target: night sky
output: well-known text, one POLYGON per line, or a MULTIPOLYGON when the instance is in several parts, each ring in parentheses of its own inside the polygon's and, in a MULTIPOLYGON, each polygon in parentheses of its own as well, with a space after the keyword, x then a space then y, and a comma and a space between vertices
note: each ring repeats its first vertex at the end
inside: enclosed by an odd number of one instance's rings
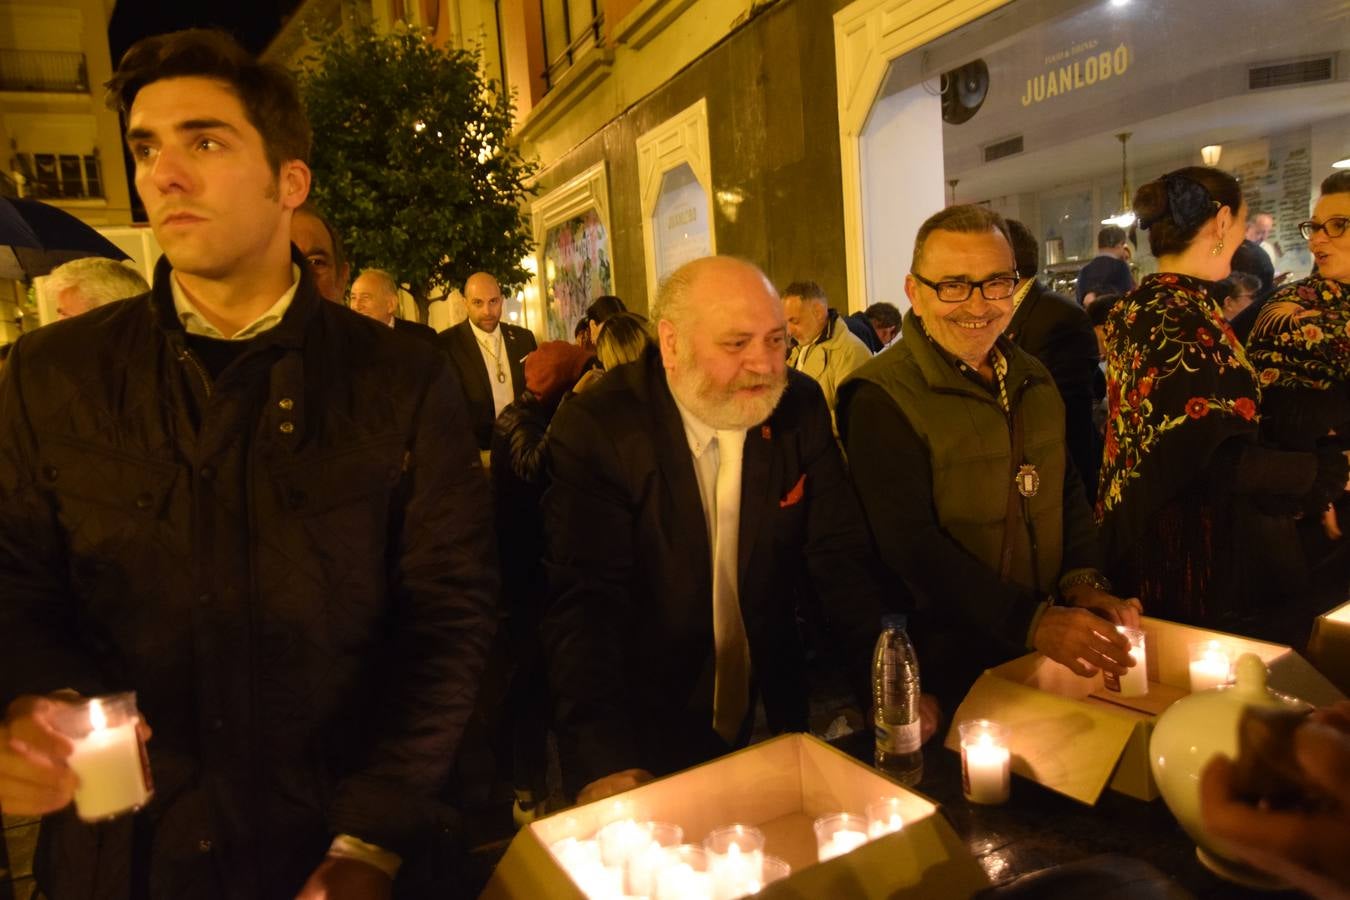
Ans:
POLYGON ((256 53, 262 51, 279 28, 284 18, 300 4, 300 0, 177 0, 118 0, 109 28, 110 49, 114 66, 128 47, 141 37, 194 26, 218 26, 230 32, 247 48, 256 53))

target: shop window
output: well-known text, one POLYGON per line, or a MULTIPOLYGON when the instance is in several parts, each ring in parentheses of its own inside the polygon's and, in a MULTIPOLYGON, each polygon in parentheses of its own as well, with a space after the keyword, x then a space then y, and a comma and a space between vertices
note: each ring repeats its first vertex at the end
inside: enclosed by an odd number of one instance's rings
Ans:
MULTIPOLYGON (((1308 0, 1286 14, 1220 15, 1207 3, 1168 4, 1130 0, 1015 0, 982 17, 966 22, 955 11, 947 34, 916 47, 909 32, 865 31, 862 16, 884 21, 887 3, 860 0, 844 11, 839 40, 851 39, 840 80, 870 105, 861 116, 848 96, 840 119, 847 143, 854 121, 860 182, 856 217, 868 303, 883 299, 907 306, 901 290, 917 225, 945 202, 981 203, 1028 225, 1041 241, 1043 269, 1057 288, 1071 288, 1078 269, 1095 254, 1097 231, 1124 211, 1121 195, 1173 169, 1209 160, 1240 179, 1250 212, 1270 213, 1275 226, 1263 244, 1278 271, 1301 278, 1313 263, 1296 225, 1307 218, 1317 185, 1350 150, 1350 68, 1345 65, 1350 29, 1343 0, 1308 0), (870 53, 885 54, 886 68, 858 78, 870 53)), ((1157 268, 1142 231, 1132 257, 1139 276, 1157 268)))
POLYGON ((652 222, 652 227, 655 241, 657 282, 686 262, 710 255, 712 251, 710 219, 710 206, 707 193, 688 163, 683 164, 664 174, 652 222))
POLYGON ((609 224, 608 182, 605 164, 599 163, 562 185, 548 192, 533 204, 531 212, 538 257, 533 269, 538 275, 538 292, 524 291, 522 317, 545 323, 543 330, 548 340, 572 341, 575 327, 592 300, 600 296, 614 293, 614 276, 609 224), (529 307, 538 302, 542 307, 540 319, 529 307))

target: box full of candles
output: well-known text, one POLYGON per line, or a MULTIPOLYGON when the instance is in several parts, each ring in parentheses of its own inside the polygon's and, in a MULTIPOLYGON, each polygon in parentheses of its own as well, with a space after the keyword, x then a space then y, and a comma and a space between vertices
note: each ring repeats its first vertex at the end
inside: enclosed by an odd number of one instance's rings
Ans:
MULTIPOLYGON (((1192 692, 1224 688, 1231 680, 1237 658, 1246 653, 1255 653, 1268 667, 1270 688, 1319 706, 1343 699, 1341 692, 1306 660, 1288 647, 1144 616, 1140 629, 1120 629, 1130 641, 1135 665, 1120 679, 1099 674, 1086 678, 1036 652, 984 671, 955 712, 945 746, 960 753, 959 723, 983 719, 997 724, 1005 731, 1012 772, 1087 804, 1095 804, 1106 787, 1145 801, 1160 796, 1149 765, 1148 742, 1157 717, 1174 702, 1192 692)), ((1103 628, 1117 627, 1103 620, 1103 628)))
POLYGON ((879 898, 969 896, 988 885, 985 873, 932 802, 812 736, 795 734, 778 737, 606 799, 568 809, 520 829, 485 890, 483 898, 595 898, 646 897, 652 900, 719 900, 751 896, 771 899, 836 897, 879 898))

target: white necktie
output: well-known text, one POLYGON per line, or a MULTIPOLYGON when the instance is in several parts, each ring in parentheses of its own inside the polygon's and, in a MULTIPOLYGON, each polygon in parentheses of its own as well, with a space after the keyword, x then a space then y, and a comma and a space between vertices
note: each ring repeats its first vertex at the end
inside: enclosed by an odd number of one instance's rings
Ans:
POLYGON ((729 743, 735 742, 748 710, 750 660, 749 649, 738 597, 738 539, 741 492, 743 449, 746 435, 744 431, 719 431, 716 436, 719 457, 715 491, 715 540, 713 558, 713 618, 716 659, 713 728, 729 743))

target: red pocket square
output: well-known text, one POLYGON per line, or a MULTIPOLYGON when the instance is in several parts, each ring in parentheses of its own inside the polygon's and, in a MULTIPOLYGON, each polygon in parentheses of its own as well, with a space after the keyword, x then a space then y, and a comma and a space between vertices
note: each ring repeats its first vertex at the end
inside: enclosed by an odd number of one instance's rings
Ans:
POLYGON ((784 497, 779 501, 780 508, 785 508, 798 504, 803 498, 806 475, 803 473, 794 485, 784 497))

